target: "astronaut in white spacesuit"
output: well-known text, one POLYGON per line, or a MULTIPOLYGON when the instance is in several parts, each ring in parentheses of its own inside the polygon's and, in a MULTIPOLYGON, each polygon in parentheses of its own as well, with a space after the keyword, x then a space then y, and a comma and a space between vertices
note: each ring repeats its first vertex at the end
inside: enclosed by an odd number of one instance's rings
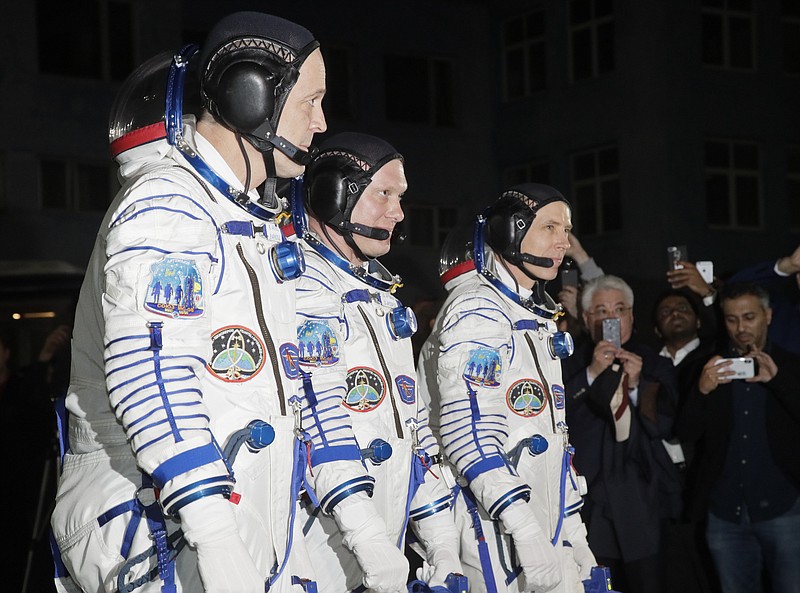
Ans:
POLYGON ((304 267, 299 245, 285 240, 275 218, 289 204, 275 193, 276 180, 302 174, 314 135, 327 129, 320 102, 325 91, 325 67, 317 42, 308 30, 282 18, 246 11, 227 16, 214 27, 194 59, 204 108, 195 129, 182 125, 182 85, 193 50, 178 53, 162 85, 161 120, 142 127, 123 104, 109 132, 125 184, 103 220, 80 295, 73 338, 71 383, 66 398, 69 438, 51 523, 63 566, 56 584, 62 590, 107 591, 228 592, 301 591, 314 572, 303 563, 302 538, 293 520, 302 480, 305 445, 298 437, 299 411, 293 404, 299 391, 295 322, 295 278, 304 267))
POLYGON ((438 475, 438 467, 430 459, 438 450, 427 424, 427 413, 417 396, 415 368, 410 337, 417 328, 413 312, 392 295, 401 282, 375 259, 387 253, 403 216, 400 200, 407 187, 402 157, 389 143, 368 134, 340 133, 324 141, 304 177, 304 191, 293 202, 294 228, 306 247, 307 271, 297 282, 299 364, 304 386, 303 422, 313 441, 309 477, 310 495, 304 519, 308 551, 315 564, 320 592, 341 593, 361 586, 380 593, 405 593, 410 567, 403 551, 409 521, 425 560, 417 575, 431 587, 444 587, 448 575, 462 573, 458 557, 458 536, 449 509, 451 494, 438 475))
POLYGON ((572 353, 571 337, 555 328, 560 309, 544 291, 544 282, 554 278, 567 249, 572 216, 568 202, 555 188, 528 182, 508 189, 476 220, 471 241, 455 233, 443 250, 441 270, 448 296, 420 353, 420 395, 430 402, 430 423, 454 476, 458 491, 453 508, 461 539, 461 561, 473 591, 551 591, 580 593, 596 561, 586 542, 586 532, 580 516, 582 482, 571 467, 572 450, 568 437, 560 359, 572 353))

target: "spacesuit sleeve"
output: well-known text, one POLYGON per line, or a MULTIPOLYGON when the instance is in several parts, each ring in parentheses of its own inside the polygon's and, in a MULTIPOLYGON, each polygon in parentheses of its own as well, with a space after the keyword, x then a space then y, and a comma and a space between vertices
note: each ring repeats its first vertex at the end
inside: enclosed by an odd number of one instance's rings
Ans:
POLYGON ((340 292, 326 262, 310 253, 306 258, 307 264, 306 272, 297 280, 297 317, 299 357, 302 380, 302 415, 303 427, 311 441, 310 469, 307 473, 307 484, 314 492, 322 510, 328 514, 343 499, 357 492, 371 491, 374 482, 363 466, 360 450, 354 435, 350 416, 341 404, 346 392, 346 354, 343 347, 348 329, 344 319, 340 292))
POLYGON ((209 427, 209 413, 203 401, 199 378, 210 355, 209 316, 216 284, 212 270, 220 258, 215 222, 192 195, 191 185, 168 173, 149 176, 133 186, 109 223, 103 301, 105 324, 105 360, 106 380, 111 406, 125 431, 140 468, 152 477, 155 486, 161 491, 161 504, 170 513, 199 497, 228 492, 234 482, 209 427))
POLYGON ((473 493, 489 514, 495 519, 511 503, 529 494, 530 488, 510 466, 503 448, 508 432, 503 385, 503 372, 513 354, 512 329, 511 321, 486 288, 464 295, 452 300, 441 322, 439 338, 440 346, 437 375, 440 416, 440 438, 449 461, 467 481, 473 493))

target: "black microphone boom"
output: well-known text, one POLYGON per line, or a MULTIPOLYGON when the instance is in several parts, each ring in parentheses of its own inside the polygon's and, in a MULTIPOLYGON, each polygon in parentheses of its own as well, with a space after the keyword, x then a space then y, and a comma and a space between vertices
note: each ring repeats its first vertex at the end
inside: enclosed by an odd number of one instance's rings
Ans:
POLYGON ((343 222, 338 226, 343 229, 362 236, 372 239, 381 240, 387 240, 390 236, 390 232, 386 230, 350 222, 343 222))
POLYGON ((553 267, 554 263, 553 259, 533 255, 525 253, 512 252, 508 254, 508 259, 512 260, 517 259, 538 267, 549 268, 553 267))

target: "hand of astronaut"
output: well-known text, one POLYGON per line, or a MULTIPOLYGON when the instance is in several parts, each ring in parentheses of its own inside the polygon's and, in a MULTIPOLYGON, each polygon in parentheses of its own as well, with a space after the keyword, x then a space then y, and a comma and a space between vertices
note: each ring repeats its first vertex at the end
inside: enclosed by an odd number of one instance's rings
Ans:
POLYGON ((573 558, 577 566, 580 581, 590 579, 591 575, 591 569, 598 564, 587 542, 587 531, 581 519, 580 515, 576 513, 565 518, 564 523, 564 536, 571 546, 573 558))
POLYGON ((184 535, 189 545, 196 549, 198 566, 205 593, 265 593, 265 577, 259 573, 239 533, 231 503, 220 496, 209 496, 192 502, 179 510, 184 535))
POLYGON ((464 574, 459 557, 459 535, 456 529, 451 513, 448 509, 417 521, 413 521, 411 525, 425 551, 426 563, 417 570, 417 578, 427 583, 429 587, 446 587, 446 578, 451 573, 464 574))
POLYGON ((524 502, 517 502, 512 504, 500 514, 500 518, 506 531, 511 534, 525 581, 522 585, 524 591, 533 591, 540 593, 552 590, 561 582, 561 568, 558 556, 555 549, 539 526, 532 512, 524 502))
POLYGON ((343 536, 343 544, 354 553, 363 572, 362 583, 367 589, 376 593, 407 593, 407 584, 409 573, 409 564, 403 552, 389 539, 383 518, 377 512, 372 501, 361 494, 356 494, 340 502, 333 510, 334 517, 343 536))

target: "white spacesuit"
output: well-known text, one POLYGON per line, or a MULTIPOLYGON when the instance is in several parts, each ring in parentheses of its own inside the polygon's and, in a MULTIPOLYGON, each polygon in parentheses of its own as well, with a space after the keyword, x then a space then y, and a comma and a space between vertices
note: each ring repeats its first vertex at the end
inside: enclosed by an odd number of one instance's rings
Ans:
MULTIPOLYGON (((409 521, 426 559, 420 577, 431 586, 443 586, 448 573, 460 573, 457 535, 449 510, 451 496, 430 456, 439 451, 427 424, 427 412, 417 396, 416 375, 410 339, 416 328, 415 315, 392 295, 399 282, 375 258, 352 264, 306 229, 305 214, 295 209, 295 227, 305 238, 307 269, 297 282, 299 364, 304 386, 303 426, 313 442, 308 480, 313 501, 309 498, 303 523, 309 554, 314 561, 320 591, 339 593, 365 585, 376 591, 397 591, 408 579, 408 565, 401 557, 409 521), (388 563, 395 563, 400 575, 385 575, 388 563)), ((323 142, 319 158, 326 159, 326 147, 336 146, 341 153, 341 135, 323 142)), ((315 163, 310 164, 305 182, 315 184, 315 163)), ((358 146, 364 135, 344 135, 358 146)))
MULTIPOLYGON (((213 145, 186 125, 178 148, 159 140, 118 156, 126 183, 110 207, 100 229, 78 303, 73 341, 71 382, 65 404, 69 414, 69 441, 51 523, 63 562, 70 575, 84 591, 203 591, 242 590, 269 581, 270 591, 303 590, 291 584, 313 577, 294 516, 302 480, 306 449, 295 434, 300 408, 291 406, 299 389, 295 324, 295 277, 303 268, 298 244, 286 241, 274 219, 253 215, 246 206, 258 202, 258 192, 246 189, 213 145), (221 178, 232 188, 228 193, 219 190, 221 178)), ((237 27, 270 28, 273 17, 249 14, 228 18, 226 34, 237 27)), ((59 585, 68 589, 72 584, 66 577, 59 585)), ((296 25, 291 31, 311 36, 296 25)))
POLYGON ((555 323, 559 308, 544 294, 518 287, 506 268, 498 264, 493 250, 483 245, 485 220, 480 218, 473 253, 459 261, 450 261, 442 277, 448 295, 420 355, 420 395, 431 403, 431 425, 444 452, 460 489, 453 508, 461 539, 461 561, 473 591, 546 591, 558 583, 556 591, 580 593, 594 563, 579 512, 582 503, 579 478, 571 466, 572 449, 568 438, 560 358, 571 352, 571 338, 557 331, 555 323), (541 565, 530 566, 532 559, 543 559, 541 565))

